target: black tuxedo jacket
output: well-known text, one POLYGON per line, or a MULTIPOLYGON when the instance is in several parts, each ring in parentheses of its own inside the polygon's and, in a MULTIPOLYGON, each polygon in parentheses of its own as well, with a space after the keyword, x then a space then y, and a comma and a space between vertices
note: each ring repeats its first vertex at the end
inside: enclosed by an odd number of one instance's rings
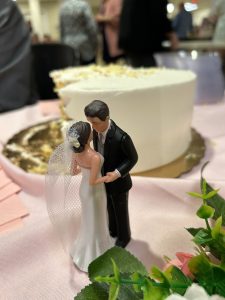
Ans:
MULTIPOLYGON (((113 182, 105 184, 107 193, 112 194, 119 194, 128 191, 132 186, 131 176, 130 178, 129 172, 136 163, 138 159, 138 156, 134 145, 129 135, 120 128, 111 120, 111 124, 110 128, 107 133, 105 142, 104 147, 104 163, 102 169, 102 175, 104 175, 108 172, 114 171, 116 168, 122 176, 113 182)), ((94 149, 98 152, 98 134, 94 129, 93 134, 93 139, 94 149)))

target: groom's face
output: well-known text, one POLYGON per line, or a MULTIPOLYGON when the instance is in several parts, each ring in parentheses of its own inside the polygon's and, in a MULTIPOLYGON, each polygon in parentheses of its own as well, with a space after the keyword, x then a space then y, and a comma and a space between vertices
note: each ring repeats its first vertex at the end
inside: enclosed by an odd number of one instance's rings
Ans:
POLYGON ((107 117, 105 121, 103 121, 97 117, 87 117, 87 119, 91 124, 93 129, 99 133, 103 132, 108 128, 109 122, 109 117, 107 117))

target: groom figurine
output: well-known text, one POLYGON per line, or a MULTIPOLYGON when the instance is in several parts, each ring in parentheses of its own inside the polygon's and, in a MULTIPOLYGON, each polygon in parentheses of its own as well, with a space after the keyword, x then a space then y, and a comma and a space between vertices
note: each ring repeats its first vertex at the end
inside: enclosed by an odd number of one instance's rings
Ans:
POLYGON ((129 135, 116 125, 109 117, 109 109, 106 103, 99 100, 94 100, 84 108, 85 115, 88 121, 92 124, 93 132, 93 139, 94 149, 99 152, 104 156, 104 163, 102 169, 102 174, 108 176, 108 180, 106 181, 107 205, 109 220, 109 227, 110 235, 116 238, 116 246, 125 247, 129 243, 131 236, 129 220, 128 203, 128 193, 132 186, 131 178, 129 172, 136 163, 138 159, 137 153, 133 143, 129 135))

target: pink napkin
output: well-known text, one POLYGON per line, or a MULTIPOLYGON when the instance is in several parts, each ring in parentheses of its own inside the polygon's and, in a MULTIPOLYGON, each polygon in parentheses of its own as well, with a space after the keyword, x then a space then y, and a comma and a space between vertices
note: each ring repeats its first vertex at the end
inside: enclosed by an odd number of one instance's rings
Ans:
POLYGON ((5 172, 1 169, 1 166, 0 168, 0 189, 2 188, 11 182, 11 179, 10 178, 6 176, 5 172))
POLYGON ((12 195, 20 191, 21 189, 21 187, 20 187, 16 184, 12 182, 11 182, 1 189, 0 190, 0 202, 12 195))
POLYGON ((60 111, 59 107, 60 101, 58 100, 51 100, 49 101, 41 101, 38 103, 39 109, 40 109, 42 114, 46 116, 47 115, 54 115, 58 116, 60 115, 60 111))
POLYGON ((22 188, 18 185, 12 182, 12 181, 6 174, 3 169, 1 165, 0 166, 0 233, 13 229, 20 227, 23 225, 22 217, 23 217, 29 214, 26 208, 23 204, 18 195, 17 194, 21 189, 22 188))
POLYGON ((27 215, 29 214, 27 210, 18 196, 19 195, 14 194, 0 203, 0 225, 2 225, 11 221, 27 215))
POLYGON ((0 225, 0 233, 4 232, 5 231, 6 231, 20 227, 23 225, 23 222, 21 218, 17 218, 19 219, 16 219, 7 223, 6 223, 2 225, 0 225))

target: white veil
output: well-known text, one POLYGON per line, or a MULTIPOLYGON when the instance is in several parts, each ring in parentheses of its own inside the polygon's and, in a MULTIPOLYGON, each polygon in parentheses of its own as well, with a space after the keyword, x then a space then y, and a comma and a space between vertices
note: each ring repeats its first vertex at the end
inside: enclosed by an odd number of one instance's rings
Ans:
POLYGON ((74 162, 72 162, 73 152, 67 138, 68 129, 76 122, 67 122, 67 123, 64 129, 64 143, 60 144, 54 151, 51 156, 48 163, 48 170, 45 179, 45 187, 47 208, 50 219, 55 229, 61 240, 63 246, 66 251, 70 252, 72 245, 76 238, 79 231, 81 211, 79 196, 79 188, 81 179, 81 175, 72 175, 71 171, 74 166, 74 162))

